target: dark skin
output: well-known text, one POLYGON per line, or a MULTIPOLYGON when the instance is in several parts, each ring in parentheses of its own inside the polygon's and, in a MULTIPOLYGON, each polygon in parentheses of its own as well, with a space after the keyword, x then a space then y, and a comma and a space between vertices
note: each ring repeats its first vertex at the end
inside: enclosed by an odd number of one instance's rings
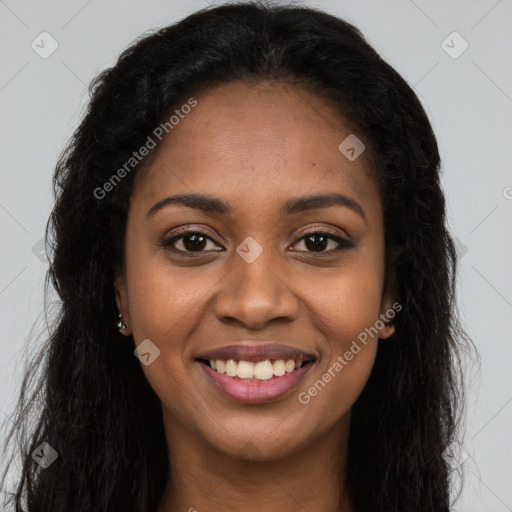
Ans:
POLYGON ((138 177, 130 203, 126 244, 126 269, 114 282, 118 306, 136 345, 149 338, 162 352, 152 364, 141 367, 162 404, 171 474, 157 512, 200 511, 219 512, 241 510, 245 512, 354 511, 344 484, 351 409, 370 375, 379 341, 392 335, 393 326, 384 326, 336 376, 305 405, 297 400, 298 393, 311 387, 349 348, 352 342, 392 307, 393 299, 384 289, 384 222, 378 188, 371 178, 365 153, 351 162, 338 151, 338 144, 353 132, 332 105, 317 96, 285 84, 258 84, 232 83, 213 88, 196 97, 198 104, 165 138, 149 167, 138 177), (195 360, 200 351, 246 340, 276 340, 314 354, 317 359, 298 387, 274 402, 250 405, 236 402, 212 386, 195 360), (202 192, 232 205, 232 214, 207 213, 174 203, 147 217, 152 206, 169 195, 202 192), (291 197, 334 192, 347 196, 359 204, 363 214, 348 206, 332 205, 281 216, 280 207, 291 197), (192 251, 186 237, 174 242, 174 252, 160 243, 184 227, 207 236, 198 258, 186 257, 192 251), (349 242, 341 251, 335 239, 328 239, 325 249, 317 249, 303 239, 314 227, 349 242), (250 265, 235 250, 250 235, 264 250, 250 265))

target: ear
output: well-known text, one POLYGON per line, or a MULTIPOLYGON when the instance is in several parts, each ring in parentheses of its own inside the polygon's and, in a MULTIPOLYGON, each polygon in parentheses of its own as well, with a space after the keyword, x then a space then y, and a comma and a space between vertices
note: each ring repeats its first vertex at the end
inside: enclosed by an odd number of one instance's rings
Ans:
POLYGON ((402 310, 402 307, 397 300, 398 294, 396 290, 396 284, 395 273, 392 272, 386 287, 381 304, 381 309, 379 319, 385 324, 379 331, 379 339, 385 339, 391 336, 395 332, 394 319, 398 311, 402 310))
POLYGON ((383 327, 379 331, 379 339, 385 339, 391 336, 395 331, 395 327, 393 324, 393 317, 395 316, 397 309, 397 304, 399 307, 398 311, 402 308, 400 307, 397 301, 394 301, 391 296, 387 296, 383 301, 380 316, 379 314, 379 319, 384 323, 383 327))
POLYGON ((123 333, 128 336, 131 329, 131 321, 129 313, 127 293, 126 280, 122 273, 118 273, 115 278, 113 283, 114 287, 115 297, 116 303, 119 313, 121 313, 123 317, 123 321, 127 328, 127 334, 123 333))

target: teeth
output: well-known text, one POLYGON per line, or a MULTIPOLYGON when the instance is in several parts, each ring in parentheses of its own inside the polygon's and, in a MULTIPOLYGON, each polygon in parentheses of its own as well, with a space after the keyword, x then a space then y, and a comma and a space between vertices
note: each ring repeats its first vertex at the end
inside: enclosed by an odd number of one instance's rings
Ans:
POLYGON ((292 359, 286 360, 276 360, 273 362, 270 360, 266 360, 255 363, 250 361, 237 361, 232 359, 226 360, 209 360, 212 369, 220 373, 224 373, 231 377, 237 376, 241 379, 246 379, 271 380, 274 376, 279 377, 298 369, 303 365, 303 361, 296 361, 292 359))
POLYGON ((276 360, 273 365, 273 372, 275 376, 281 376, 285 374, 286 373, 285 366, 285 362, 282 360, 276 360))
POLYGON ((292 372, 295 368, 295 361, 292 359, 288 360, 287 360, 285 364, 285 371, 289 373, 290 372, 292 372))
POLYGON ((226 369, 226 364, 224 360, 216 360, 215 365, 216 363, 216 370, 220 373, 225 373, 226 369))
POLYGON ((247 361, 240 361, 238 364, 237 373, 238 377, 243 378, 249 379, 254 377, 254 375, 255 363, 247 361))
POLYGON ((235 360, 230 359, 226 361, 226 367, 225 371, 228 376, 233 377, 237 375, 238 364, 235 360))
POLYGON ((274 375, 274 368, 272 364, 269 360, 259 361, 261 362, 256 363, 254 373, 254 377, 260 380, 267 380, 271 379, 274 375))

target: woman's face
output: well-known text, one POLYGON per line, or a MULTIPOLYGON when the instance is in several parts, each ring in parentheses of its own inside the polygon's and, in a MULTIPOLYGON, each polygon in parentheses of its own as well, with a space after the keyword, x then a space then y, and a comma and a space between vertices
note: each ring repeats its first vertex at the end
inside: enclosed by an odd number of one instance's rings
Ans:
MULTIPOLYGON (((392 305, 391 297, 384 297, 384 238, 382 209, 376 184, 369 178, 367 156, 339 146, 352 132, 329 103, 314 95, 281 83, 250 85, 233 83, 216 87, 195 98, 198 104, 179 120, 165 137, 150 167, 137 180, 130 204, 126 240, 126 266, 124 275, 115 281, 118 303, 137 346, 145 340, 142 369, 162 404, 168 441, 185 434, 227 455, 239 456, 249 444, 256 458, 269 460, 304 448, 331 431, 348 427, 351 408, 369 377, 376 353, 378 336, 365 334, 392 305), (182 201, 164 199, 179 195, 207 197, 209 201, 182 201), (314 200, 309 196, 338 194, 338 201, 314 200), (204 359, 217 361, 212 369, 204 359), (190 234, 177 233, 185 228, 190 234)), ((381 339, 391 335, 391 327, 380 330, 381 339)))

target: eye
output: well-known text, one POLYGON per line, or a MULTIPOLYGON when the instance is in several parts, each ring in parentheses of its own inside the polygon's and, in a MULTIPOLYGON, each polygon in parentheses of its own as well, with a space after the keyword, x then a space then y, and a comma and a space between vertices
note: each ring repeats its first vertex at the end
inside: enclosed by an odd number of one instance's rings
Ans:
POLYGON ((301 242, 306 248, 306 252, 325 253, 331 253, 341 251, 353 247, 353 244, 342 238, 321 230, 312 230, 300 239, 293 245, 299 245, 301 242), (324 250, 330 245, 332 247, 328 250, 324 250))
MULTIPOLYGON (((197 230, 184 229, 179 231, 174 235, 165 239, 161 242, 161 246, 168 250, 187 256, 198 256, 204 253, 214 251, 223 251, 207 233, 197 230), (208 242, 210 242, 214 245, 208 251, 208 242)), ((299 249, 299 252, 311 252, 316 253, 329 254, 353 247, 353 244, 342 238, 322 230, 314 230, 309 232, 298 240, 292 247, 299 245, 303 242, 305 249, 299 249), (331 245, 330 250, 326 249, 331 245)))
MULTIPOLYGON (((163 240, 161 245, 166 249, 177 252, 184 253, 188 256, 192 256, 196 254, 198 255, 208 249, 208 242, 212 242, 212 244, 216 245, 213 239, 205 233, 201 231, 188 229, 184 229, 177 232, 177 234, 163 240)), ((213 248, 214 251, 222 250, 213 248)))

